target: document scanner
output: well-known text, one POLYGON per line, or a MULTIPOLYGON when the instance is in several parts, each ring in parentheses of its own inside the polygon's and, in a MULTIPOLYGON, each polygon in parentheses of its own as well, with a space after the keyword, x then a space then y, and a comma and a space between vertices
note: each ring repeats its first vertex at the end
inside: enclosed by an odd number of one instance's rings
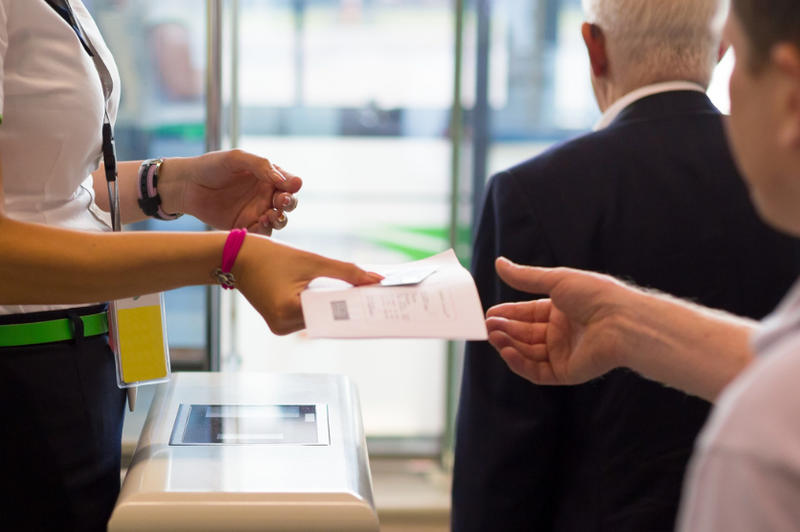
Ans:
POLYGON ((378 532, 379 526, 373 499, 370 471, 356 387, 346 376, 311 374, 199 373, 174 373, 170 382, 159 385, 109 524, 109 532, 255 531, 308 532, 378 532))

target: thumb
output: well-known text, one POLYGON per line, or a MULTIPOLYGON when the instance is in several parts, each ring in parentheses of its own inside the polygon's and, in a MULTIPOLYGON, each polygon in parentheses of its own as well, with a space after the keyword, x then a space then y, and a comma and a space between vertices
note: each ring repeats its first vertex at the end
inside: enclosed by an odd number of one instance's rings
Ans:
POLYGON ((563 272, 549 268, 522 266, 514 263, 504 257, 499 257, 496 261, 496 269, 499 276, 506 284, 518 290, 533 294, 545 295, 549 296, 552 291, 563 278, 563 272))
POLYGON ((239 152, 241 159, 242 165, 253 173, 258 179, 269 182, 277 186, 286 181, 286 178, 269 159, 246 152, 239 152))
POLYGON ((268 159, 243 150, 236 149, 226 152, 229 154, 230 168, 236 172, 243 170, 250 172, 257 180, 273 185, 276 189, 293 194, 298 192, 302 186, 302 179, 286 171, 274 164, 268 159))

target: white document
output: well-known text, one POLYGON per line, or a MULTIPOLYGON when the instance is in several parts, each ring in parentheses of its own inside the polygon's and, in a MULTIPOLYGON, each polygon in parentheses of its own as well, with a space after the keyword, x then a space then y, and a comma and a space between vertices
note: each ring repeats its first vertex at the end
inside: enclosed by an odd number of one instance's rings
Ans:
POLYGON ((461 266, 452 249, 432 257, 398 266, 362 266, 369 271, 374 271, 385 276, 388 284, 355 287, 342 281, 326 278, 315 279, 301 295, 302 308, 308 335, 312 338, 430 338, 472 340, 486 340, 488 336, 482 308, 474 281, 469 272, 461 266))

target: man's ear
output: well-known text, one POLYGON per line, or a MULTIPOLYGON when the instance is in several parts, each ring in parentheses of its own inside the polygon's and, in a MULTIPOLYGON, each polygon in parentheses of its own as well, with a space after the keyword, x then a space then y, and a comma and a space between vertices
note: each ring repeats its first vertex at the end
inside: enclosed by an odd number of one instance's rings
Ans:
POLYGON ((773 48, 770 54, 770 61, 778 73, 777 102, 780 107, 778 111, 783 118, 778 134, 778 140, 785 147, 800 150, 800 49, 795 45, 788 43, 780 43, 773 48))
POLYGON ((587 48, 593 74, 597 78, 601 78, 607 74, 609 70, 605 36, 602 31, 597 25, 585 22, 582 26, 582 35, 587 48))

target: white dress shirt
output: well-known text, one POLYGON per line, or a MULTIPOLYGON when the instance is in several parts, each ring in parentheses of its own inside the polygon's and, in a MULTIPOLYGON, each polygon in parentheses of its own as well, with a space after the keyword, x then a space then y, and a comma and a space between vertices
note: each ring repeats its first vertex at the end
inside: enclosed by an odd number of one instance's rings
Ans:
MULTIPOLYGON (((101 158, 104 97, 96 67, 72 28, 44 0, 0 0, 0 155, 6 216, 16 220, 84 231, 108 231, 110 218, 95 205, 91 172, 97 169, 101 158)), ((112 124, 116 118, 120 80, 114 61, 90 15, 80 0, 71 0, 74 12, 113 77, 114 89, 108 110, 112 124)), ((30 306, 8 305, 0 307, 0 314, 21 313, 65 308, 64 304, 30 306)))
POLYGON ((764 320, 762 328, 753 336, 752 343, 757 359, 725 389, 714 409, 711 417, 698 440, 687 478, 680 520, 680 532, 784 532, 800 530, 800 282, 798 282, 774 313, 764 320))

